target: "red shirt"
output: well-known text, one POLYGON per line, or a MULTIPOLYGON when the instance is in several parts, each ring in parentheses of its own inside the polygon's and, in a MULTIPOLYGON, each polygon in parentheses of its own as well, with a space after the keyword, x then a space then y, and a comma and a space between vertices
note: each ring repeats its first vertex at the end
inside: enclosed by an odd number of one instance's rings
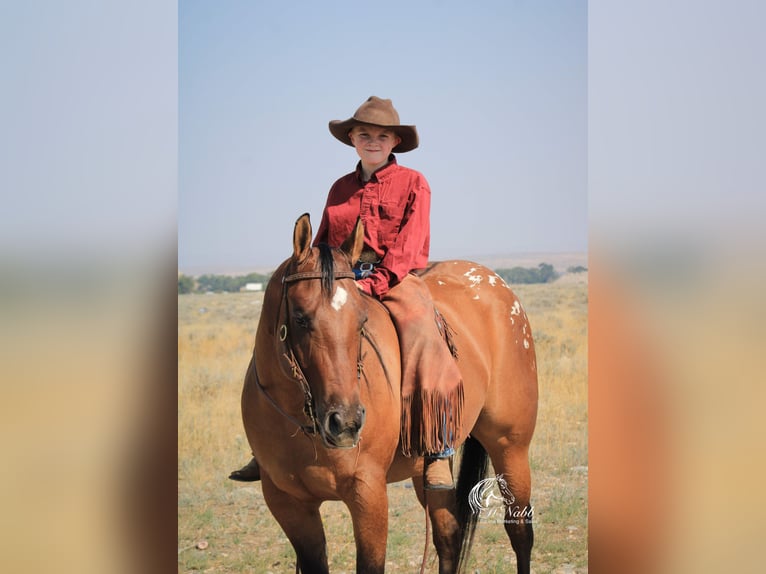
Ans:
POLYGON ((357 164, 357 169, 337 180, 330 190, 319 227, 313 245, 323 242, 333 247, 339 247, 351 233, 360 214, 364 227, 364 248, 373 250, 380 260, 372 275, 357 282, 359 286, 368 293, 380 298, 412 270, 427 267, 430 243, 430 188, 424 176, 417 171, 398 165, 393 154, 388 164, 375 171, 367 183, 361 180, 361 164, 357 164))

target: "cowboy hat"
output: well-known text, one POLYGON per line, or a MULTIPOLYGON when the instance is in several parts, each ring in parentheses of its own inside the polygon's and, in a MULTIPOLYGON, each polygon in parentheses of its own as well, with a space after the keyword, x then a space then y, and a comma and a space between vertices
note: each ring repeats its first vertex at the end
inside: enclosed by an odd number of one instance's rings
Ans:
POLYGON ((329 130, 335 138, 349 146, 353 146, 348 133, 354 126, 362 124, 384 127, 393 131, 398 135, 401 141, 392 151, 402 153, 418 148, 419 142, 417 131, 415 125, 401 125, 398 114, 390 99, 382 99, 372 95, 360 106, 352 117, 344 121, 338 120, 329 121, 329 130))

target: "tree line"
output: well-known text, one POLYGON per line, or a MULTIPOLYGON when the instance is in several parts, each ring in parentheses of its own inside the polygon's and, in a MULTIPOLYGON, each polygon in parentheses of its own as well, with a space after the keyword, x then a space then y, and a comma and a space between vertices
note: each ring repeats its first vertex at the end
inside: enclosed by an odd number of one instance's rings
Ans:
POLYGON ((541 263, 536 267, 527 268, 518 266, 507 269, 503 268, 495 270, 498 275, 507 283, 512 284, 525 284, 548 283, 553 281, 559 277, 559 273, 555 271, 554 267, 548 263, 541 263))
POLYGON ((183 274, 178 275, 178 294, 215 292, 239 292, 247 283, 261 283, 265 286, 271 276, 257 273, 250 273, 250 274, 238 276, 207 274, 198 277, 194 277, 183 274))
MULTIPOLYGON (((178 275, 178 294, 216 292, 239 292, 248 283, 262 283, 265 287, 271 275, 266 275, 255 273, 239 276, 206 274, 195 278, 184 274, 178 275)), ((548 263, 541 263, 536 267, 527 268, 518 266, 510 268, 502 268, 494 270, 507 284, 525 284, 548 283, 557 279, 561 275, 548 263)), ((587 267, 579 266, 572 266, 567 269, 567 273, 576 273, 587 272, 587 267)))

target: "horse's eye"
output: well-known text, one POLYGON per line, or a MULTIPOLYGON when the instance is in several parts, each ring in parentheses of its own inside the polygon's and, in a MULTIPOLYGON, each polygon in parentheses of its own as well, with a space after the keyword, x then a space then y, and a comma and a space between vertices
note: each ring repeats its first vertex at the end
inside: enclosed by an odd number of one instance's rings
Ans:
POLYGON ((297 326, 304 329, 310 329, 311 325, 311 321, 307 316, 300 314, 294 314, 294 320, 297 326))

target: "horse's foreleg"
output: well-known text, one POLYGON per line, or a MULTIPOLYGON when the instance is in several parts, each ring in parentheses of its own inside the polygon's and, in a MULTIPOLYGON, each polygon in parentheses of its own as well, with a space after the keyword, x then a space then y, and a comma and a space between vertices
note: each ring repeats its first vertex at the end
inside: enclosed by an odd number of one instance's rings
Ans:
POLYGON ((268 477, 262 476, 264 498, 271 512, 287 536, 296 553, 299 570, 302 574, 328 574, 329 570, 326 549, 326 540, 319 510, 319 502, 309 503, 297 499, 278 489, 268 477))
POLYGON ((355 487, 349 498, 345 500, 350 512, 353 524, 357 554, 356 574, 382 574, 385 569, 385 561, 388 527, 388 503, 385 477, 381 472, 381 476, 373 481, 368 478, 362 479, 357 479, 355 487))

